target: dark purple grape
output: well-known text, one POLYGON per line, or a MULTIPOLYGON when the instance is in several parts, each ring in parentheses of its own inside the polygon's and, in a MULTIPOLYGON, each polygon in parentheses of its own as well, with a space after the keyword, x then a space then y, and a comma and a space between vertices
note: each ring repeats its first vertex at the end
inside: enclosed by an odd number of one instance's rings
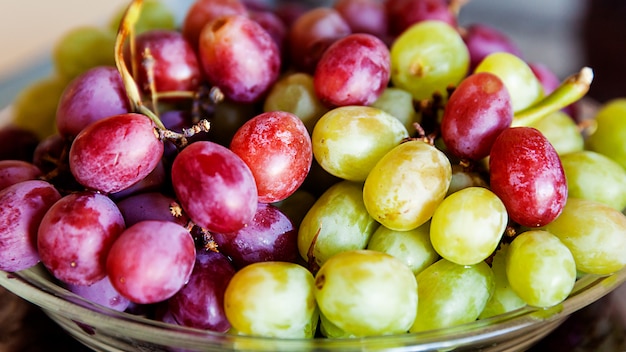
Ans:
POLYGON ((172 214, 170 207, 175 203, 175 199, 158 192, 147 192, 130 196, 118 202, 117 205, 121 212, 125 220, 126 226, 129 227, 141 221, 148 220, 154 220, 171 221, 184 226, 188 223, 188 218, 183 215, 177 217, 172 214))
POLYGON ((10 125, 0 128, 0 160, 19 160, 31 162, 33 161, 33 154, 39 142, 39 137, 33 132, 29 130, 15 126, 10 125))

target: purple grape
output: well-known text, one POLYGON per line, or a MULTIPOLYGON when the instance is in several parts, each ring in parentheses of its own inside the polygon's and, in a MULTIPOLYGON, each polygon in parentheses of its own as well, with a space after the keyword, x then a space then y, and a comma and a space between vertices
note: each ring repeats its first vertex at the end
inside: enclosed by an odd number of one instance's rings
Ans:
POLYGON ((27 180, 8 187, 0 192, 0 269, 11 272, 27 269, 37 264, 40 260, 37 248, 37 231, 42 218, 51 206, 62 197, 52 184, 39 180, 27 180))
POLYGON ((33 159, 33 154, 35 149, 39 142, 39 137, 33 132, 29 130, 11 125, 0 128, 0 160, 19 160, 31 162, 33 159))
POLYGON ((119 210, 113 201, 106 196, 95 192, 81 192, 67 195, 53 205, 43 218, 39 227, 37 244, 41 261, 54 276, 65 283, 80 285, 90 285, 103 279, 106 275, 105 265, 108 253, 114 241, 125 228, 124 220, 119 210))
POLYGON ((23 181, 37 179, 41 174, 41 170, 33 164, 29 162, 18 160, 0 160, 0 190, 1 190, 9 186, 23 181))
POLYGON ((158 220, 175 222, 184 227, 188 222, 188 218, 183 215, 179 217, 174 216, 170 210, 170 206, 176 201, 174 199, 159 192, 147 192, 133 195, 118 202, 117 204, 125 220, 126 226, 129 227, 141 221, 148 220, 158 220))
POLYGON ((130 301, 119 293, 112 285, 108 276, 105 276, 104 278, 90 285, 81 285, 65 284, 66 288, 77 295, 90 301, 118 311, 124 311, 130 306, 130 301))
POLYGON ((450 8, 447 0, 385 0, 384 2, 387 13, 389 26, 389 33, 395 37, 413 25, 419 22, 429 20, 435 20, 442 21, 456 28, 457 22, 456 16, 450 8))
POLYGON ((163 160, 160 160, 152 171, 145 177, 134 184, 118 192, 108 194, 115 201, 117 201, 139 193, 158 191, 165 188, 168 181, 167 173, 163 160))
POLYGON ((468 25, 463 35, 463 38, 468 48, 470 55, 470 69, 472 70, 487 56, 492 53, 499 52, 506 52, 521 57, 522 55, 521 51, 517 46, 507 35, 495 28, 481 23, 477 24, 468 25))

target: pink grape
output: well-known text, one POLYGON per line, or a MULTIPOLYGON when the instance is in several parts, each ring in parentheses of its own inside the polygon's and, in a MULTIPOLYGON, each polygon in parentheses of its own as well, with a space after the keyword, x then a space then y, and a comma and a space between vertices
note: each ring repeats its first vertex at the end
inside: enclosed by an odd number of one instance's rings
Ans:
POLYGON ((124 218, 113 201, 106 196, 95 192, 80 192, 66 195, 51 207, 43 218, 39 227, 37 241, 39 253, 41 260, 48 270, 58 279, 66 283, 78 285, 91 285, 103 279, 106 275, 105 263, 109 250, 116 239, 125 228, 124 218))
POLYGON ((124 311, 130 306, 130 301, 119 293, 112 285, 108 276, 105 276, 104 278, 90 285, 83 285, 65 284, 66 288, 77 295, 90 301, 117 311, 124 311))
POLYGON ((270 204, 260 203, 252 222, 245 227, 235 232, 229 233, 214 233, 213 236, 221 252, 229 256, 237 269, 256 262, 275 261, 294 262, 298 259, 297 230, 289 218, 276 207, 270 204))
POLYGON ((224 308, 224 293, 228 284, 235 273, 235 269, 227 258, 220 253, 209 251, 198 251, 194 267, 188 282, 185 286, 169 299, 167 304, 168 312, 177 323, 181 325, 219 332, 226 332, 231 326, 225 315, 224 308))
POLYGON ((42 218, 51 206, 62 197, 53 185, 45 181, 37 180, 27 180, 8 187, 0 191, 0 269, 11 272, 27 269, 35 265, 41 260, 37 250, 37 231, 42 218))
POLYGON ((479 160, 489 155, 493 143, 499 134, 505 129, 510 126, 513 118, 513 111, 510 94, 499 77, 486 71, 470 75, 459 84, 451 95, 445 107, 441 124, 441 135, 448 150, 454 155, 462 159, 479 160))
POLYGON ((146 116, 134 113, 116 115, 97 121, 81 132, 73 142, 69 154, 71 171, 78 182, 88 188, 106 193, 118 192, 129 187, 143 179, 156 168, 163 154, 163 144, 156 135, 153 122, 146 116))
POLYGON ((20 160, 0 160, 0 190, 1 190, 11 185, 18 183, 22 181, 37 179, 42 173, 40 169, 32 163, 20 160))
POLYGON ((189 145, 180 152, 173 162, 171 174, 173 187, 177 198, 190 219, 198 225, 212 232, 232 232, 240 229, 252 221, 257 208, 258 196, 254 177, 250 169, 242 159, 229 149, 213 142, 205 141, 198 141, 189 145))
POLYGON ((238 129, 231 141, 230 149, 236 154, 247 164, 255 178, 259 202, 270 203, 282 200, 293 194, 304 181, 310 169, 313 160, 311 138, 303 122, 296 115, 281 111, 273 111, 260 114, 248 121, 238 129))
POLYGON ((266 30, 258 23, 246 16, 236 16, 220 17, 204 27, 200 35, 198 53, 200 62, 208 81, 219 88, 227 98, 233 101, 247 103, 258 101, 278 78, 281 66, 281 55, 279 49, 274 40, 266 30))
POLYGON ((200 34, 205 25, 213 20, 223 16, 234 15, 246 15, 247 11, 246 7, 240 0, 195 0, 187 11, 183 22, 181 32, 194 49, 198 49, 200 34))
POLYGON ((492 147, 489 160, 490 178, 490 185, 492 190, 503 202, 511 219, 523 226, 530 227, 538 227, 548 224, 558 216, 562 211, 567 199, 568 191, 564 171, 558 155, 555 149, 541 132, 531 127, 511 127, 503 131, 496 139, 492 147))
POLYGON ((130 107, 121 76, 115 67, 98 66, 83 73, 70 82, 63 92, 58 104, 56 115, 56 126, 60 134, 66 137, 75 137, 86 127, 96 121, 111 116, 130 112, 130 107))
POLYGON ((126 229, 113 244, 109 252, 106 263, 106 269, 112 284, 116 290, 133 302, 143 304, 160 302, 170 298, 183 287, 190 277, 194 265, 196 253, 193 238, 185 228, 172 222, 150 220, 140 222, 126 229))
POLYGON ((339 39, 329 46, 321 57, 317 65, 314 76, 314 83, 315 91, 322 102, 330 106, 363 105, 369 105, 377 100, 389 83, 390 75, 390 54, 386 44, 372 34, 357 33, 349 35, 339 39))
POLYGON ((388 22, 387 15, 383 2, 376 0, 338 0, 332 6, 339 12, 349 25, 353 33, 366 33, 374 35, 381 39, 385 38, 388 33, 388 22))

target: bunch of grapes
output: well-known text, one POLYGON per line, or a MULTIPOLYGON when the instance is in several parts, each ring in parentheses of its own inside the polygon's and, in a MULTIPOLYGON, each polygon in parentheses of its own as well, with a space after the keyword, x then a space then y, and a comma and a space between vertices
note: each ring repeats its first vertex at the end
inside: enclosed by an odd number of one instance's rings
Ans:
POLYGON ((626 99, 604 105, 593 119, 585 119, 578 108, 594 77, 589 67, 561 81, 542 64, 527 62, 508 36, 484 24, 459 26, 460 2, 440 0, 339 0, 326 7, 309 8, 238 0, 195 0, 180 26, 160 2, 135 0, 113 21, 113 28, 75 31, 59 43, 55 57, 59 79, 40 109, 54 107, 53 112, 38 114, 40 131, 25 130, 23 122, 36 116, 17 101, 15 125, 5 128, 0 171, 0 269, 14 273, 40 264, 66 289, 115 310, 142 313, 156 320, 224 333, 281 338, 356 337, 397 334, 448 327, 505 313, 525 306, 549 308, 566 300, 580 274, 611 275, 626 266, 626 99))

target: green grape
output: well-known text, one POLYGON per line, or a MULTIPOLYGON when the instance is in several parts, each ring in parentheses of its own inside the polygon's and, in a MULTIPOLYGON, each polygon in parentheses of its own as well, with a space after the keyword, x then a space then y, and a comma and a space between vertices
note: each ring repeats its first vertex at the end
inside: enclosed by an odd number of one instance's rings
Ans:
POLYGON ((53 61, 56 72, 67 80, 73 79, 84 72, 96 66, 115 66, 114 52, 115 40, 115 33, 98 27, 88 26, 82 26, 73 29, 64 34, 56 44, 53 51, 53 61))
POLYGON ((579 198, 597 201, 621 211, 626 207, 626 169, 622 168, 618 163, 608 157, 593 151, 584 150, 567 154, 561 156, 561 161, 567 181, 568 187, 568 197, 579 198))
POLYGON ((492 192, 486 188, 480 187, 469 187, 458 191, 445 198, 435 211, 431 222, 430 237, 433 247, 444 258, 459 265, 473 265, 485 260, 495 251, 507 226, 508 218, 506 208, 500 199, 492 192))
POLYGON ((404 139, 408 137, 408 132, 404 126, 398 119, 378 108, 363 106, 343 106, 331 110, 320 118, 314 128, 312 135, 313 152, 316 160, 324 169, 334 176, 353 181, 364 181, 372 168, 387 152, 396 146, 404 139))
POLYGON ((213 115, 211 119, 210 134, 211 140, 216 142, 225 146, 229 146, 233 136, 242 125, 247 121, 258 114, 257 108, 251 104, 236 103, 230 100, 225 100, 216 105, 215 106, 213 115))
POLYGON ((586 273, 603 275, 612 273, 621 270, 626 264, 626 215, 604 204, 595 201, 575 198, 569 198, 561 214, 554 220, 543 228, 558 237, 572 253, 578 270, 586 273))
POLYGON ((489 72, 498 76, 503 82, 510 94, 514 112, 520 111, 530 106, 540 100, 544 96, 542 85, 526 62, 520 58, 512 54, 504 52, 497 52, 489 55, 482 60, 476 68, 474 72, 489 72))
POLYGON ((257 262, 249 265, 239 270, 233 277, 226 288, 224 296, 224 306, 226 315, 233 328, 238 334, 282 338, 312 338, 316 330, 318 319, 318 311, 314 294, 314 276, 305 268, 296 264, 285 262, 257 262))
POLYGON ((595 131, 589 135, 586 141, 586 147, 590 150, 603 154, 614 160, 626 169, 626 143, 623 142, 626 140, 626 98, 617 98, 603 104, 595 116, 595 120, 597 124, 595 131))
POLYGON ((315 92, 313 84, 313 78, 310 74, 299 72, 288 74, 275 83, 266 97, 263 107, 264 111, 284 111, 293 113, 302 120, 311 134, 318 119, 327 112, 328 108, 320 101, 315 92))
MULTIPOLYGON (((161 29, 172 30, 176 29, 176 19, 172 10, 161 0, 144 0, 142 5, 140 17, 135 25, 135 34, 139 34, 154 29, 161 29)), ((126 8, 127 7, 123 7, 112 17, 109 23, 109 29, 115 32, 117 32, 126 8)))
POLYGON ((297 189, 292 195, 281 201, 272 204, 277 207, 292 221, 296 228, 298 228, 304 217, 313 204, 315 203, 316 199, 312 194, 302 189, 297 189))
POLYGON ((34 132, 42 139, 43 139, 56 133, 56 124, 55 119, 58 102, 67 84, 67 81, 58 76, 54 76, 41 79, 33 83, 20 92, 13 103, 13 124, 19 127, 25 128, 34 132))
POLYGON ((304 217, 300 225, 297 239, 299 252, 302 258, 309 262, 313 260, 317 265, 321 265, 334 255, 343 251, 366 248, 368 242, 378 225, 368 213, 363 203, 362 184, 349 181, 341 181, 331 187, 320 196, 304 217))
POLYGON ((406 90, 395 87, 387 87, 375 102, 370 105, 380 109, 399 119, 404 125, 407 130, 410 134, 415 131, 414 123, 421 123, 421 116, 416 112, 412 95, 406 90))
POLYGON ((584 138, 579 128, 574 120, 568 115, 562 111, 558 111, 548 115, 529 125, 529 127, 534 127, 544 134, 544 135, 554 147, 559 155, 562 155, 583 150, 584 146, 584 138))
POLYGON ((409 332, 417 332, 454 326, 475 321, 484 308, 495 287, 493 273, 490 267, 484 262, 469 266, 460 265, 441 259, 427 268, 416 276, 418 287, 418 295, 419 299, 417 316, 409 332))
POLYGON ((493 293, 479 317, 479 319, 483 319, 512 311, 525 306, 526 304, 515 292, 510 285, 506 273, 506 253, 508 252, 509 244, 502 244, 495 254, 491 265, 494 276, 495 288, 493 293))
POLYGON ((439 259, 439 255, 434 249, 430 241, 430 221, 426 223, 413 230, 403 231, 398 231, 389 229, 383 226, 379 226, 368 242, 367 249, 383 252, 393 256, 406 264, 416 275, 439 259))
POLYGON ((469 52, 462 38, 456 29, 441 21, 429 20, 431 21, 422 21, 410 27, 397 37, 390 49, 391 61, 391 80, 394 86, 410 92, 415 100, 430 99, 435 92, 445 95, 448 86, 457 84, 468 74, 469 64, 469 52))
POLYGON ((452 176, 450 184, 447 195, 449 195, 462 189, 470 187, 486 187, 488 186, 484 178, 479 173, 475 171, 469 170, 459 164, 452 164, 452 176))
POLYGON ((385 253, 368 250, 355 250, 340 253, 327 260, 315 276, 315 297, 321 313, 328 322, 332 323, 331 328, 325 328, 326 333, 338 332, 345 336, 360 337, 404 333, 408 331, 416 316, 418 301, 418 291, 415 276, 409 268, 399 260, 385 253))
POLYGON ((447 192, 451 179, 451 166, 449 160, 443 153, 433 146, 420 140, 413 140, 401 144, 390 151, 377 163, 368 176, 363 186, 363 200, 369 214, 376 220, 390 229, 402 231, 415 229, 430 219, 436 208, 443 200, 447 192))
POLYGON ((576 264, 570 250, 555 236, 549 232, 541 230, 530 230, 517 235, 511 243, 506 258, 506 273, 511 287, 528 305, 545 308, 553 306, 560 303, 568 297, 576 280, 576 264))

